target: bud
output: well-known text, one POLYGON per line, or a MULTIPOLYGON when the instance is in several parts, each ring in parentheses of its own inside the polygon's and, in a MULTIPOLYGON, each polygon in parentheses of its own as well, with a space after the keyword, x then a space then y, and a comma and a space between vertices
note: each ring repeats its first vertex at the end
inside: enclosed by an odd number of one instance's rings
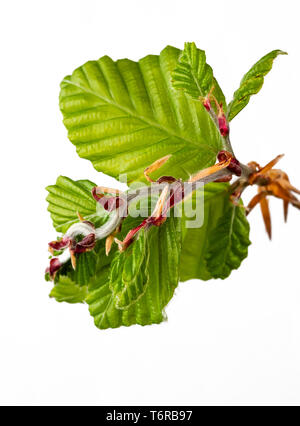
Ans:
POLYGON ((62 264, 58 258, 53 258, 50 260, 50 264, 49 267, 46 268, 45 273, 47 276, 49 273, 50 280, 54 280, 56 274, 59 269, 61 268, 62 264))
POLYGON ((227 167, 228 170, 237 176, 241 176, 242 172, 239 161, 235 158, 234 158, 230 152, 223 150, 219 152, 217 157, 220 162, 230 159, 230 163, 227 167))
POLYGON ((218 123, 220 132, 223 137, 224 137, 228 136, 229 132, 229 126, 224 112, 222 104, 221 103, 218 107, 219 112, 218 113, 218 123))
POLYGON ((242 170, 239 161, 235 158, 234 157, 231 161, 230 166, 228 166, 228 169, 234 174, 239 177, 241 176, 242 172, 242 170))
POLYGON ((203 105, 208 112, 212 111, 211 110, 211 103, 208 96, 204 98, 202 102, 203 105))
POLYGON ((216 101, 215 96, 214 98, 213 92, 215 88, 213 85, 206 96, 207 97, 202 98, 202 103, 205 108, 208 112, 210 112, 212 108, 211 104, 211 100, 212 100, 216 101))

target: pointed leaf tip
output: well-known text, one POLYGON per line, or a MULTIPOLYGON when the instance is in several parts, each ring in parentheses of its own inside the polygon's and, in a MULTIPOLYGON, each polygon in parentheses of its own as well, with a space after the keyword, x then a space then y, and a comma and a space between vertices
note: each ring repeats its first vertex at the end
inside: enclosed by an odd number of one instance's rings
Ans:
POLYGON ((193 100, 198 100, 206 96, 214 85, 217 89, 214 94, 219 103, 223 104, 225 111, 227 107, 224 95, 221 90, 213 75, 213 71, 210 65, 207 64, 205 51, 197 48, 196 44, 193 42, 185 42, 184 49, 179 57, 178 63, 172 74, 172 84, 175 89, 180 89, 187 93, 193 100))
POLYGON ((228 116, 229 122, 249 103, 251 96, 258 93, 262 87, 264 82, 264 78, 269 72, 272 68, 275 58, 279 55, 287 55, 287 52, 280 50, 274 50, 262 57, 262 58, 252 66, 250 70, 246 73, 241 81, 239 89, 234 93, 234 96, 228 107, 228 116))

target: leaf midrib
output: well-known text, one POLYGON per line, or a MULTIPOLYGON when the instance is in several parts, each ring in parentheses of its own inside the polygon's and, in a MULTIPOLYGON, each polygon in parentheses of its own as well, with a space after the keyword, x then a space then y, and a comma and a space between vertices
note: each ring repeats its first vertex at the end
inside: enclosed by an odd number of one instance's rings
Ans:
POLYGON ((193 70, 192 65, 189 61, 190 70, 193 78, 195 82, 197 87, 200 94, 200 96, 204 96, 203 93, 203 92, 200 85, 198 80, 193 70))
POLYGON ((151 126, 157 128, 175 138, 180 139, 186 143, 193 145, 199 148, 199 144, 202 147, 206 147, 210 150, 215 154, 216 152, 210 145, 197 143, 173 132, 169 128, 164 126, 141 115, 135 113, 131 110, 115 102, 110 99, 103 96, 77 83, 75 83, 68 79, 64 79, 63 82, 74 86, 87 93, 92 95, 113 106, 125 112, 130 116, 134 118, 138 119, 151 126))

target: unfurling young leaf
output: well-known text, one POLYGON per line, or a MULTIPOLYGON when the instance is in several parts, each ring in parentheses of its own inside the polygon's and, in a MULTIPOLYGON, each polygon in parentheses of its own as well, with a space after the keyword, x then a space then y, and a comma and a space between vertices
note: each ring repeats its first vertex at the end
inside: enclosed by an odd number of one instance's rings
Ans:
POLYGON ((184 50, 180 56, 178 65, 172 73, 173 85, 176 88, 183 89, 193 98, 198 100, 200 96, 205 97, 213 85, 213 72, 211 67, 206 62, 206 56, 204 51, 197 48, 195 43, 185 43, 184 50))
POLYGON ((204 51, 196 47, 195 43, 185 43, 184 49, 179 58, 177 66, 172 74, 172 80, 174 88, 184 90, 192 99, 199 100, 207 96, 212 88, 214 95, 220 104, 226 109, 226 104, 225 97, 219 85, 213 75, 212 68, 206 62, 206 55, 204 51))
POLYGON ((279 55, 286 55, 287 53, 280 50, 274 50, 266 55, 257 62, 248 72, 243 78, 240 84, 239 88, 234 94, 233 100, 230 103, 228 107, 228 117, 230 122, 248 103, 250 99, 251 95, 258 93, 262 87, 264 82, 264 77, 272 68, 273 62, 275 58, 279 55))
POLYGON ((97 208, 97 202, 92 198, 91 189, 97 185, 88 180, 84 180, 74 181, 67 177, 59 176, 55 185, 51 185, 46 188, 49 193, 47 197, 48 205, 48 211, 50 212, 53 224, 57 232, 65 233, 72 224, 79 222, 78 213, 86 219, 93 222, 97 225, 104 222, 107 218, 107 213, 102 209, 97 208))

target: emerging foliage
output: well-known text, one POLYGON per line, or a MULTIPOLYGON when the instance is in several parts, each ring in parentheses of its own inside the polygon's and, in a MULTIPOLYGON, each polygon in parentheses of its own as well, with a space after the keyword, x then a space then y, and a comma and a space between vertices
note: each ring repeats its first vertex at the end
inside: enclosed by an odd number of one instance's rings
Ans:
POLYGON ((239 89, 234 93, 234 96, 228 107, 228 117, 230 121, 248 104, 250 99, 251 95, 258 93, 262 87, 264 82, 264 78, 272 68, 274 59, 279 55, 284 55, 287 53, 280 50, 274 50, 266 55, 253 65, 253 67, 246 73, 241 81, 239 89))
POLYGON ((82 180, 76 181, 64 176, 59 176, 55 185, 51 185, 46 188, 49 193, 47 197, 48 205, 48 211, 50 212, 53 223, 53 225, 57 232, 65 233, 72 224, 79 222, 78 213, 84 216, 88 220, 92 221, 98 225, 105 220, 106 214, 104 210, 100 211, 99 207, 91 195, 91 191, 95 184, 88 180, 82 180))
POLYGON ((147 287, 145 293, 133 304, 127 306, 126 308, 118 309, 115 302, 115 297, 110 285, 111 281, 109 266, 102 264, 102 257, 99 256, 96 274, 89 286, 89 293, 87 299, 89 306, 90 313, 94 318, 95 324, 99 329, 112 328, 137 324, 142 325, 157 324, 161 322, 165 319, 164 309, 172 297, 179 281, 179 273, 178 269, 180 253, 180 220, 171 217, 165 224, 158 228, 151 228, 149 237, 149 256, 148 265, 142 273, 146 275, 147 281, 147 287))
POLYGON ((241 164, 233 153, 230 137, 230 122, 249 102, 250 96, 258 92, 276 57, 284 52, 277 50, 270 53, 257 62, 244 77, 229 106, 207 60, 205 52, 192 43, 186 43, 183 52, 169 45, 158 55, 149 55, 137 62, 126 59, 114 61, 107 56, 86 63, 62 80, 59 102, 68 136, 80 156, 91 161, 95 169, 123 181, 125 173, 130 187, 126 192, 99 186, 88 180, 74 180, 60 175, 55 185, 48 186, 48 207, 56 232, 62 234, 48 245, 52 258, 44 276, 54 284, 49 296, 59 302, 86 303, 98 329, 114 328, 122 326, 159 324, 166 318, 164 309, 172 298, 179 282, 195 278, 203 280, 228 278, 232 270, 237 269, 248 254, 250 228, 246 216, 259 202, 268 233, 271 237, 271 223, 267 197, 272 195, 283 200, 286 218, 289 204, 300 209, 300 202, 293 193, 300 193, 291 183, 286 173, 273 168, 282 156, 277 157, 264 167, 255 162, 241 164), (258 185, 258 192, 246 208, 240 199, 243 192, 249 185, 258 185), (196 227, 190 227, 191 218, 187 212, 192 207, 197 207, 196 216, 203 206, 203 223, 197 222, 196 227), (133 214, 136 210, 147 211, 142 218, 133 214), (178 206, 182 206, 183 218, 178 217, 178 206), (60 256, 64 252, 70 256, 62 261, 60 256), (142 182, 141 186, 130 184, 142 182), (229 184, 235 175, 236 181, 229 184))
POLYGON ((206 63, 206 55, 204 51, 196 47, 195 43, 186 43, 183 51, 179 58, 177 66, 172 74, 173 86, 178 89, 181 89, 194 99, 198 100, 207 96, 211 89, 214 88, 214 94, 217 100, 226 108, 226 102, 225 97, 219 85, 213 75, 212 67, 206 63))

